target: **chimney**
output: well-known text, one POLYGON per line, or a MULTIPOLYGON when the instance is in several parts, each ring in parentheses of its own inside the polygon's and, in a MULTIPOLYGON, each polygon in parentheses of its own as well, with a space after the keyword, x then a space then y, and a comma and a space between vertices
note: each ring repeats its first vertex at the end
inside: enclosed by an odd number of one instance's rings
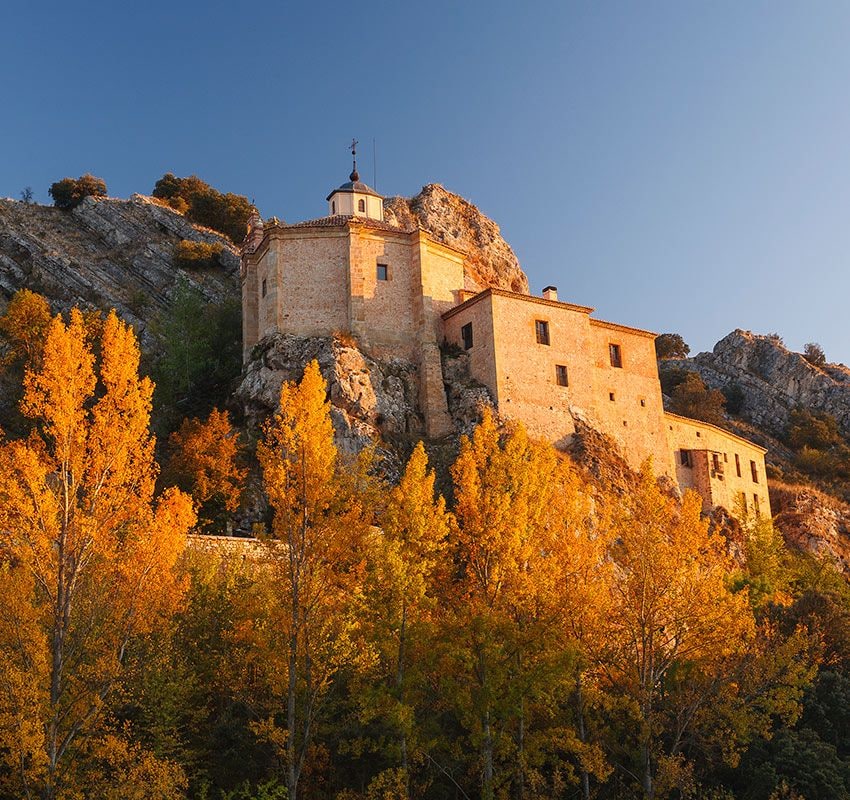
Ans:
POLYGON ((549 300, 554 301, 558 301, 557 287, 549 285, 543 289, 543 298, 549 300))

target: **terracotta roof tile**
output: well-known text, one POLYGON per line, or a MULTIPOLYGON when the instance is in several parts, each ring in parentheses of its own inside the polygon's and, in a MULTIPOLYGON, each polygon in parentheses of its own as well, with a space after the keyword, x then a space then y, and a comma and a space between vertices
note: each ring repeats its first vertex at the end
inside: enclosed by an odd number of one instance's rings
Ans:
POLYGON ((336 227, 340 227, 348 225, 350 223, 359 224, 367 227, 399 233, 409 233, 413 229, 407 229, 392 225, 386 222, 366 217, 347 215, 333 215, 325 217, 300 222, 291 224, 281 224, 281 228, 336 227))

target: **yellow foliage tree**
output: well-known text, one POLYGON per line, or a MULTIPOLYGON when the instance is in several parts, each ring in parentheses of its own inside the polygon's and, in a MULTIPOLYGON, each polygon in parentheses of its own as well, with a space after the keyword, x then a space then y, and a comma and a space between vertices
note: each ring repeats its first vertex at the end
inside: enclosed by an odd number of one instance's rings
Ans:
POLYGON ((435 497, 435 475, 429 470, 424 445, 419 441, 411 456, 399 484, 390 490, 386 508, 380 522, 380 531, 374 533, 371 541, 360 616, 366 623, 368 640, 378 653, 376 682, 380 688, 377 692, 364 692, 364 715, 368 720, 380 715, 389 720, 391 729, 397 738, 401 772, 395 775, 409 793, 409 751, 414 730, 412 687, 423 679, 420 671, 413 680, 410 672, 422 658, 422 649, 427 642, 426 628, 432 620, 436 598, 435 584, 447 575, 444 561, 451 522, 443 497, 435 497))
POLYGON ((127 648, 133 636, 151 630, 178 602, 183 588, 173 568, 194 518, 189 498, 174 489, 154 497, 156 470, 149 424, 152 384, 138 377, 139 350, 132 330, 111 313, 103 325, 99 365, 95 359, 83 315, 74 309, 67 325, 59 316, 51 320, 39 365, 26 372, 22 410, 36 425, 28 438, 0 444, 0 579, 9 601, 0 604, 0 651, 8 680, 2 686, 0 720, 27 719, 19 732, 0 722, 0 749, 15 765, 18 791, 48 799, 72 795, 75 788, 67 783, 74 760, 90 735, 101 731, 108 699, 121 678, 127 648), (22 675, 30 682, 25 693, 14 691, 22 675))
POLYGON ((521 425, 502 433, 488 411, 470 439, 464 439, 452 471, 458 528, 453 556, 459 570, 452 587, 446 590, 445 601, 452 614, 450 626, 459 650, 455 663, 447 669, 461 680, 467 675, 464 715, 480 754, 483 798, 493 798, 499 791, 498 784, 513 781, 518 796, 525 792, 526 774, 527 703, 533 695, 542 696, 557 678, 554 663, 562 658, 562 640, 556 619, 565 562, 553 553, 568 524, 565 505, 556 501, 560 460, 549 443, 530 441, 521 425), (506 774, 496 775, 496 750, 512 753, 506 774))
POLYGON ((51 315, 49 305, 44 297, 27 289, 21 289, 13 296, 0 320, 0 335, 6 344, 6 351, 0 364, 4 366, 15 361, 33 365, 39 356, 51 321, 51 315))
POLYGON ((227 412, 214 409, 206 420, 186 419, 169 438, 172 453, 164 473, 166 480, 172 481, 191 494, 196 502, 200 524, 208 530, 222 524, 222 516, 226 513, 233 513, 238 509, 247 470, 239 465, 239 446, 237 434, 233 429, 227 412))
POLYGON ((660 793, 657 777, 669 787, 688 773, 676 741, 665 749, 665 736, 678 725, 690 726, 701 708, 716 699, 718 690, 734 689, 728 680, 755 640, 755 623, 745 590, 736 594, 729 588, 735 567, 719 534, 710 532, 708 520, 701 518, 701 497, 688 491, 681 503, 662 493, 648 464, 641 473, 639 487, 624 503, 613 527, 617 538, 611 552, 616 566, 616 579, 611 582, 605 642, 598 652, 600 663, 616 690, 633 704, 638 755, 637 774, 645 797, 652 798, 660 793), (681 696, 671 689, 684 674, 701 689, 681 696))
POLYGON ((257 731, 284 748, 288 800, 297 800, 299 782, 314 735, 316 719, 324 696, 340 666, 353 661, 356 653, 351 634, 353 627, 353 596, 362 577, 365 539, 369 526, 359 483, 363 473, 340 460, 335 446, 325 385, 316 360, 307 366, 300 384, 284 383, 281 389, 279 410, 267 423, 256 453, 263 471, 264 485, 273 514, 269 556, 270 568, 277 570, 278 603, 271 620, 281 634, 284 662, 278 671, 285 683, 285 726, 281 732, 272 718, 257 731))

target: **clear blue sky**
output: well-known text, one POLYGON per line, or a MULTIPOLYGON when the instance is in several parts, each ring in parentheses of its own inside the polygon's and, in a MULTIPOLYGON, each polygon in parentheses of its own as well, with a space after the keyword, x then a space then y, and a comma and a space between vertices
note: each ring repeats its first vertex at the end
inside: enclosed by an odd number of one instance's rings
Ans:
POLYGON ((537 291, 554 282, 562 298, 597 307, 597 316, 658 331, 681 331, 696 353, 736 327, 781 334, 795 350, 811 339, 821 343, 830 359, 850 363, 850 93, 850 3, 844 2, 432 2, 226 2, 182 0, 135 2, 4 3, 0 33, 0 195, 16 196, 28 184, 42 203, 53 180, 90 171, 105 178, 114 197, 149 191, 162 173, 197 174, 218 188, 254 197, 262 213, 293 221, 325 214, 324 196, 350 171, 346 144, 354 135, 364 143, 360 174, 372 181, 371 141, 378 140, 377 183, 382 193, 412 195, 427 182, 438 182, 468 198, 499 223, 537 291))

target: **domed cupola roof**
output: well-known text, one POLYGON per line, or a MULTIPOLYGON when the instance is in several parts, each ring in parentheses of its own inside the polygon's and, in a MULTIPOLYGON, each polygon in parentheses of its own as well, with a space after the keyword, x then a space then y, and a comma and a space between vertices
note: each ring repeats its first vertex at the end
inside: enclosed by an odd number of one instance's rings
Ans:
POLYGON ((374 189, 361 181, 356 165, 356 140, 352 140, 351 150, 353 159, 353 168, 349 176, 349 180, 330 192, 326 199, 330 205, 329 211, 331 215, 344 214, 342 215, 361 216, 383 220, 383 197, 374 189))

